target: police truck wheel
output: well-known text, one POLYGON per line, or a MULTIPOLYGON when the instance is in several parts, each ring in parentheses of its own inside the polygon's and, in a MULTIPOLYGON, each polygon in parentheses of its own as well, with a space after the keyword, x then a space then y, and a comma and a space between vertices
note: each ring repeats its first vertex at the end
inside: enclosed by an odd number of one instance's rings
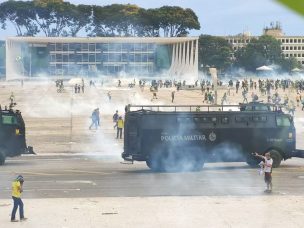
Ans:
POLYGON ((281 153, 275 150, 270 150, 271 158, 273 159, 273 163, 272 167, 275 168, 279 167, 281 163, 282 159, 282 155, 280 154, 281 153))
POLYGON ((194 156, 195 159, 193 164, 192 171, 201 171, 204 165, 205 161, 204 155, 200 152, 199 153, 195 153, 194 156))
POLYGON ((6 155, 4 151, 0 149, 0 165, 4 165, 5 161, 6 155))
POLYGON ((147 166, 152 170, 155 171, 161 171, 163 170, 162 159, 162 152, 160 151, 154 151, 154 152, 150 154, 146 161, 147 166))

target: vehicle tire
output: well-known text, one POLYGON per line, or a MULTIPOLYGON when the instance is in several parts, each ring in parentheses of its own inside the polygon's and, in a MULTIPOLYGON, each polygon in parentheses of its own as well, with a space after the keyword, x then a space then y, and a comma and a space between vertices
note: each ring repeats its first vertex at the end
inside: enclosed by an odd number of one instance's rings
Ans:
POLYGON ((271 156, 272 160, 273 158, 273 163, 272 167, 275 168, 279 167, 283 158, 282 159, 282 155, 276 150, 271 150, 267 152, 270 152, 271 156))
POLYGON ((158 172, 163 170, 162 159, 162 152, 160 151, 155 151, 151 153, 150 154, 147 159, 146 161, 146 165, 153 171, 154 171, 158 172))
POLYGON ((0 165, 4 165, 6 157, 5 151, 4 150, 0 148, 0 165))
POLYGON ((195 158, 191 172, 192 171, 198 172, 201 171, 203 167, 205 162, 205 158, 202 152, 201 151, 198 153, 194 153, 194 158, 195 158))

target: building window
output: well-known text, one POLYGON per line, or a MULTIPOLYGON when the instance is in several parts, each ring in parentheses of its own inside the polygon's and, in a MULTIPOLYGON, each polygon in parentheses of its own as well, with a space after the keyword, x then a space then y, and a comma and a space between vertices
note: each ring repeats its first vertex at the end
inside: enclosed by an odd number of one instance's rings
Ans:
POLYGON ((75 46, 75 51, 81 51, 81 44, 80 43, 76 43, 75 46))
POLYGON ((95 50, 95 43, 90 43, 89 46, 89 50, 90 52, 94 52, 95 50))
POLYGON ((302 57, 304 57, 304 53, 302 53, 302 57))
POLYGON ((69 49, 69 44, 63 44, 63 51, 68 51, 69 49))
POLYGON ((50 52, 51 51, 55 51, 55 44, 50 44, 49 47, 50 52))
POLYGON ((285 39, 282 39, 282 43, 285 43, 285 39))
POLYGON ((88 51, 88 43, 82 43, 81 46, 81 51, 88 51))
POLYGON ((301 57, 301 54, 298 54, 298 57, 301 57))
POLYGON ((289 50, 289 46, 286 46, 286 50, 289 50))
POLYGON ((286 47, 282 46, 282 50, 285 50, 285 48, 286 47))
POLYGON ((91 54, 89 56, 89 62, 95 62, 95 55, 91 54))
POLYGON ((66 54, 65 54, 61 57, 63 57, 63 62, 69 62, 69 56, 66 54))
POLYGON ((296 47, 295 45, 294 50, 297 50, 297 46, 296 47))
POLYGON ((289 43, 289 39, 286 39, 286 43, 289 43))
POLYGON ((302 61, 302 64, 304 64, 304 61, 302 61))
POLYGON ((56 62, 62 62, 62 55, 60 54, 56 54, 56 62))
POLYGON ((298 43, 301 43, 301 39, 298 39, 298 43))
POLYGON ((286 57, 289 57, 289 54, 285 54, 286 57))
POLYGON ((62 44, 61 43, 57 43, 56 46, 56 51, 62 51, 62 44))
POLYGON ((290 50, 293 50, 293 46, 290 46, 290 50))
POLYGON ((290 43, 293 43, 293 39, 290 39, 290 43))

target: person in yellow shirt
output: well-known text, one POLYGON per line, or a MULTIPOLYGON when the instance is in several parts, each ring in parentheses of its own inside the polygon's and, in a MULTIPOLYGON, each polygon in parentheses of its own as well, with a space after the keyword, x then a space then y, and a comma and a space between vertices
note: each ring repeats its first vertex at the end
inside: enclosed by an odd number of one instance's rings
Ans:
POLYGON ((21 194, 23 190, 22 188, 23 186, 24 181, 23 176, 19 175, 12 183, 12 198, 14 202, 14 204, 11 216, 11 222, 17 222, 19 221, 15 219, 17 209, 19 208, 20 221, 25 221, 26 219, 24 216, 23 202, 22 202, 21 198, 21 194))
POLYGON ((120 116, 117 122, 117 135, 116 139, 118 139, 119 135, 121 140, 122 137, 122 130, 124 126, 124 122, 122 118, 122 116, 120 116))

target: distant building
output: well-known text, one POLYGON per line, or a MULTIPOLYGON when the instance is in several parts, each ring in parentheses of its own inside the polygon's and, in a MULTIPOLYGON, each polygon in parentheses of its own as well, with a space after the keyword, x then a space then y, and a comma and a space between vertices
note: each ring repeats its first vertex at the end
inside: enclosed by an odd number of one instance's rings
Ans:
MULTIPOLYGON (((302 64, 303 67, 304 65, 304 36, 285 36, 282 30, 280 23, 276 22, 277 23, 272 23, 271 22, 270 27, 265 27, 263 33, 263 35, 267 35, 272 36, 278 40, 282 43, 281 46, 282 52, 285 58, 289 58, 292 57, 296 58, 298 62, 302 64)), ((254 38, 258 39, 260 37, 258 36, 251 36, 251 34, 247 32, 248 33, 244 33, 233 36, 226 36, 222 37, 224 38, 231 44, 234 51, 238 50, 240 48, 244 47, 254 38)), ((233 53, 232 52, 232 57, 234 57, 233 53)))
POLYGON ((6 40, 6 73, 7 79, 23 76, 26 77, 32 77, 42 75, 53 77, 97 76, 102 75, 107 75, 111 76, 123 74, 146 76, 152 76, 165 71, 169 76, 194 75, 198 75, 198 37, 179 37, 175 38, 147 37, 143 38, 125 37, 102 37, 82 38, 60 37, 11 37, 6 40))

